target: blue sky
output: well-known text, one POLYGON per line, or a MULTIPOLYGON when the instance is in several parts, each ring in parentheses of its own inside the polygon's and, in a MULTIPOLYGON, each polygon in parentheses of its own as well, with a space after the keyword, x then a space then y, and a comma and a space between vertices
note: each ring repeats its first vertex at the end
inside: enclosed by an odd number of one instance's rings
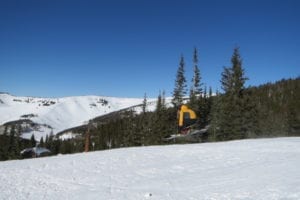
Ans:
POLYGON ((169 97, 173 91, 175 77, 181 53, 186 61, 186 76, 189 85, 192 77, 192 58, 193 48, 197 47, 199 55, 199 65, 202 76, 202 82, 213 90, 220 89, 220 79, 223 66, 229 66, 234 47, 239 46, 246 74, 250 78, 246 85, 257 85, 282 79, 300 76, 300 0, 208 0, 204 1, 198 0, 167 1, 153 0, 110 0, 104 1, 88 0, 47 0, 43 1, 37 0, 0 0, 0 91, 17 95, 51 97, 58 97, 78 95, 100 95, 126 97, 143 97, 145 92, 150 97, 156 97, 160 90, 165 90, 169 97))

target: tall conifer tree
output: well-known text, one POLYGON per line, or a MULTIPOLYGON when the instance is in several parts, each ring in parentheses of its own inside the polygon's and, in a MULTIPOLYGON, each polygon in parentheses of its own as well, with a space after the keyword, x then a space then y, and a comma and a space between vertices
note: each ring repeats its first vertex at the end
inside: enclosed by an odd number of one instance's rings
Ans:
POLYGON ((145 114, 147 110, 147 96, 145 92, 142 106, 142 110, 143 114, 145 114))
POLYGON ((198 65, 198 53, 197 48, 194 48, 193 60, 194 66, 193 71, 194 75, 193 73, 192 83, 193 87, 192 85, 192 93, 196 95, 198 95, 202 94, 202 90, 201 86, 202 86, 201 80, 201 76, 200 71, 198 65))
POLYGON ((219 122, 220 131, 223 136, 224 140, 233 139, 238 139, 245 138, 245 132, 243 123, 244 123, 244 97, 245 82, 247 79, 244 74, 244 70, 242 67, 242 60, 239 52, 239 48, 235 48, 231 59, 232 67, 225 67, 223 72, 221 81, 224 94, 220 97, 222 98, 222 102, 220 106, 220 110, 222 118, 219 122))
POLYGON ((36 142, 34 134, 33 133, 30 139, 31 143, 31 146, 34 147, 36 146, 36 142))
POLYGON ((186 94, 186 90, 187 84, 186 86, 185 69, 185 64, 183 54, 180 59, 179 67, 178 68, 175 83, 175 87, 173 92, 173 96, 172 103, 176 106, 177 106, 183 103, 183 99, 186 94))
POLYGON ((193 72, 192 85, 190 91, 190 105, 193 109, 198 110, 199 108, 199 98, 201 94, 202 96, 202 90, 201 86, 202 86, 201 80, 201 76, 200 71, 198 67, 198 53, 196 48, 194 48, 193 59, 193 65, 194 63, 193 72))

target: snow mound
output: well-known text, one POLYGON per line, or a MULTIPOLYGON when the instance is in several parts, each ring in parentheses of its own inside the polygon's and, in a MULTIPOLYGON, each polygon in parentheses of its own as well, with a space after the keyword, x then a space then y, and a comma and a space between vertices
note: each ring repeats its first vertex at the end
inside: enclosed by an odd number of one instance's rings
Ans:
POLYGON ((286 199, 293 200, 300 199, 300 138, 278 138, 274 139, 245 140, 228 142, 182 145, 157 146, 121 149, 43 158, 24 160, 0 162, 0 199, 80 199, 125 199, 129 200, 152 199, 176 200, 189 199, 272 199, 286 199))

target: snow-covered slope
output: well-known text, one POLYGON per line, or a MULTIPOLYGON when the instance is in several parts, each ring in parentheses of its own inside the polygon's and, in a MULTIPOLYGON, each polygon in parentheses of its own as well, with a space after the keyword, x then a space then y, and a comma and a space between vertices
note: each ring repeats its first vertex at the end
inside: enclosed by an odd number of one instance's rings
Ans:
POLYGON ((204 199, 238 199, 273 200, 281 199, 296 200, 300 199, 300 138, 279 138, 275 139, 263 139, 187 145, 158 146, 122 149, 44 158, 0 162, 0 199, 63 199, 101 199, 105 200, 112 199, 140 200, 145 199, 161 200, 204 199))
MULTIPOLYGON (((36 123, 48 125, 52 128, 43 127, 43 129, 34 131, 35 136, 44 136, 52 131, 55 134, 66 129, 81 125, 82 125, 91 119, 111 112, 130 107, 135 105, 142 104, 143 98, 120 98, 96 96, 82 96, 59 98, 44 98, 22 97, 17 97, 7 94, 2 93, 0 96, 0 125, 1 125, 7 122, 22 119, 29 119, 36 123)), ((32 132, 29 132, 27 137, 31 136, 32 132)), ((26 134, 24 134, 25 138, 26 134)))

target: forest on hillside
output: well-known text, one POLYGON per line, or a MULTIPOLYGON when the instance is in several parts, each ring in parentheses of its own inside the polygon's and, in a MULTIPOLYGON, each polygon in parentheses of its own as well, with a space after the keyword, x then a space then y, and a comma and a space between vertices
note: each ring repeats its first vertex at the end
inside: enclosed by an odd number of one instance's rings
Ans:
MULTIPOLYGON (((231 66, 225 67, 221 75, 222 92, 217 91, 214 96, 212 90, 213 89, 204 87, 201 79, 201 75, 198 65, 198 54, 197 49, 194 49, 193 60, 193 77, 188 91, 188 84, 185 75, 185 64, 184 57, 181 56, 176 76, 172 102, 172 106, 166 105, 165 95, 162 91, 158 96, 157 103, 155 111, 151 112, 147 110, 147 96, 145 95, 141 113, 137 113, 132 110, 128 110, 115 115, 113 117, 98 121, 94 120, 90 121, 93 126, 83 128, 79 131, 83 136, 61 141, 52 135, 46 137, 39 142, 39 146, 49 148, 53 154, 61 154, 80 152, 84 151, 87 129, 90 140, 89 145, 89 150, 101 150, 115 148, 137 146, 158 145, 169 144, 161 139, 168 135, 177 133, 177 107, 182 104, 186 104, 195 111, 198 117, 197 126, 201 128, 209 126, 208 132, 201 137, 198 142, 210 142, 252 138, 288 136, 300 136, 300 77, 288 79, 284 79, 276 82, 253 87, 245 87, 245 83, 248 79, 245 74, 242 64, 242 59, 239 52, 239 48, 235 48, 231 60, 231 66)), ((34 136, 28 141, 20 138, 21 131, 18 125, 11 124, 5 127, 4 135, 0 135, 0 160, 16 159, 20 158, 20 150, 28 147, 32 147, 36 145, 34 136)), ((181 143, 185 141, 175 140, 170 143, 181 143)))

